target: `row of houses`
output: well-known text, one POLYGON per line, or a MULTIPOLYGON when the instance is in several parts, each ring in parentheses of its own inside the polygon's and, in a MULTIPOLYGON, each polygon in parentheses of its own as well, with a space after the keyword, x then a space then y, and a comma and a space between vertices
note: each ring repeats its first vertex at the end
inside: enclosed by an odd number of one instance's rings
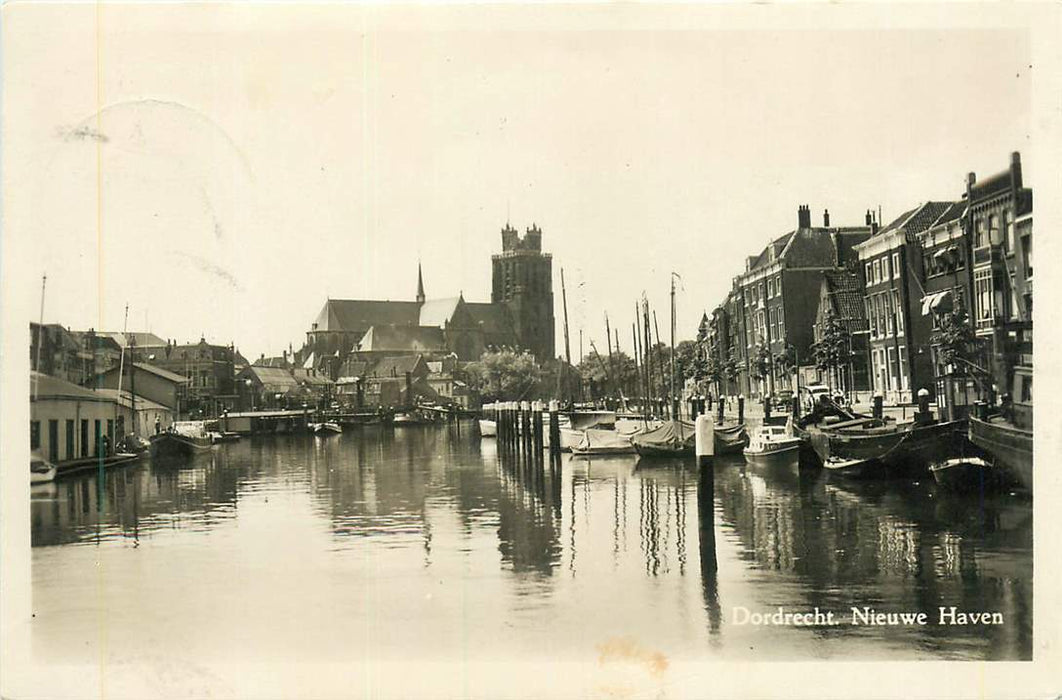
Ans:
POLYGON ((890 403, 910 403, 920 389, 927 389, 941 405, 955 400, 941 380, 955 368, 941 366, 934 338, 943 311, 963 309, 977 338, 983 339, 984 356, 972 362, 991 379, 975 387, 981 399, 1006 396, 1018 413, 1027 413, 1031 424, 1032 382, 1032 192, 1023 182, 1020 154, 1014 153, 1007 169, 983 179, 970 172, 965 189, 954 200, 921 202, 883 226, 869 210, 862 226, 832 227, 828 211, 823 212, 821 225, 813 225, 809 206, 799 207, 797 228, 774 240, 746 262, 745 270, 734 278, 728 295, 702 322, 711 358, 722 370, 718 391, 760 397, 793 387, 795 381, 825 383, 848 394, 879 393, 890 403), (821 340, 828 316, 841 323, 848 333, 847 366, 819 369, 813 359, 815 344, 821 340))

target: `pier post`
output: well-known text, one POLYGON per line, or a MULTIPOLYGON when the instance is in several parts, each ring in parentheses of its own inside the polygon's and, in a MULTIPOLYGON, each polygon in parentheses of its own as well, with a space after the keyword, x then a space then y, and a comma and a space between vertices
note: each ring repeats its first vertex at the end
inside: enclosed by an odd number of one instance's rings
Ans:
POLYGON ((522 431, 522 445, 525 452, 530 452, 532 442, 531 427, 531 406, 529 402, 523 401, 521 405, 522 421, 521 425, 522 431))
POLYGON ((541 454, 544 447, 543 418, 543 406, 541 402, 535 401, 533 405, 534 437, 534 448, 537 456, 541 459, 541 454))
POLYGON ((791 401, 791 412, 794 419, 800 418, 800 404, 799 397, 794 394, 791 401))
POLYGON ((695 449, 698 466, 702 467, 712 465, 714 458, 714 421, 707 415, 703 414, 696 417, 695 430, 695 449))
POLYGON ((743 394, 739 395, 737 400, 738 406, 738 414, 737 421, 739 424, 744 422, 744 412, 745 398, 743 394))
POLYGON ((717 404, 717 423, 722 424, 724 420, 724 415, 725 403, 722 397, 719 397, 717 404))
POLYGON ((917 393, 917 402, 918 408, 914 415, 914 420, 917 425, 925 425, 931 423, 933 419, 929 406, 929 393, 927 389, 923 387, 917 393))
POLYGON ((559 462, 560 452, 559 406, 558 400, 551 400, 549 404, 549 432, 551 461, 559 462))
POLYGON ((883 419, 883 397, 880 392, 873 395, 872 413, 873 417, 879 419, 883 419))
POLYGON ((764 397, 763 403, 764 421, 765 423, 769 421, 771 417, 771 409, 772 397, 768 395, 764 397))

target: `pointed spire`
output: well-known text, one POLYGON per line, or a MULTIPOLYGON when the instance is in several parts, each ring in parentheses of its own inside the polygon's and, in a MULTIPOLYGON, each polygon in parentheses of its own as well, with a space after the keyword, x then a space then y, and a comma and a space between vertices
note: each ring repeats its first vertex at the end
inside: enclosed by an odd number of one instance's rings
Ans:
POLYGON ((425 295, 423 282, 422 275, 421 264, 418 260, 418 280, 417 287, 416 302, 422 304, 425 302, 425 295))

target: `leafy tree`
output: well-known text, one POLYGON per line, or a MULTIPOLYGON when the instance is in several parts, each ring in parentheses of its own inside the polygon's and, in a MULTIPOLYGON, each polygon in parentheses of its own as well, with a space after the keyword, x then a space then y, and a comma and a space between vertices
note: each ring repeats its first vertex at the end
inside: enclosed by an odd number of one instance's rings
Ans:
POLYGON ((817 368, 826 373, 828 377, 832 377, 835 371, 846 366, 850 358, 851 339, 849 330, 833 312, 828 310, 824 316, 820 340, 812 346, 813 357, 817 368))
POLYGON ((507 348, 499 350, 491 350, 483 353, 479 360, 467 364, 465 371, 471 382, 488 400, 519 400, 528 398, 542 377, 542 370, 533 356, 527 352, 519 352, 507 348))
POLYGON ((979 366, 983 351, 984 341, 976 337, 973 327, 964 308, 958 307, 953 310, 940 313, 938 317, 938 329, 932 333, 931 341, 937 348, 938 364, 943 365, 953 365, 955 373, 962 375, 982 376, 987 374, 986 370, 979 366))
POLYGON ((593 349, 590 354, 586 355, 580 362, 577 369, 584 382, 588 386, 593 386, 598 396, 617 394, 617 384, 619 390, 629 395, 633 392, 638 380, 634 360, 625 353, 619 350, 613 350, 611 359, 607 353, 602 354, 593 349))
POLYGON ((767 347, 760 343, 756 348, 751 359, 751 374, 753 378, 760 380, 765 379, 770 373, 772 366, 772 357, 767 347))

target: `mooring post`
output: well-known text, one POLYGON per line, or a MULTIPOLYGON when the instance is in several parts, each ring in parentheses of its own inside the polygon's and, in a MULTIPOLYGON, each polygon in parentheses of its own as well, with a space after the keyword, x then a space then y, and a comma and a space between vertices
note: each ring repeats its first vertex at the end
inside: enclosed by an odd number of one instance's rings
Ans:
POLYGON ((543 406, 541 402, 535 401, 533 405, 534 435, 534 445, 536 453, 540 458, 544 445, 543 420, 543 406))
POLYGON ((725 402, 720 395, 717 405, 717 421, 719 424, 723 424, 724 418, 725 402))
POLYGON ((711 417, 705 414, 702 414, 697 417, 695 425, 695 449, 698 467, 711 466, 714 460, 714 423, 711 417))
POLYGON ((549 433, 551 461, 555 460, 559 462, 560 450, 559 407, 559 403, 556 399, 549 402, 549 433))
POLYGON ((522 440, 524 450, 529 453, 531 449, 532 440, 531 427, 531 406, 529 402, 523 401, 521 403, 523 440, 522 440))
POLYGON ((738 404, 738 415, 737 422, 740 424, 744 422, 744 410, 745 398, 743 394, 739 395, 737 400, 738 404))
POLYGON ((772 397, 769 395, 764 397, 763 405, 764 413, 764 423, 767 423, 771 419, 772 397))
POLYGON ((883 395, 879 392, 874 394, 872 408, 872 414, 874 418, 881 419, 883 418, 883 395))

